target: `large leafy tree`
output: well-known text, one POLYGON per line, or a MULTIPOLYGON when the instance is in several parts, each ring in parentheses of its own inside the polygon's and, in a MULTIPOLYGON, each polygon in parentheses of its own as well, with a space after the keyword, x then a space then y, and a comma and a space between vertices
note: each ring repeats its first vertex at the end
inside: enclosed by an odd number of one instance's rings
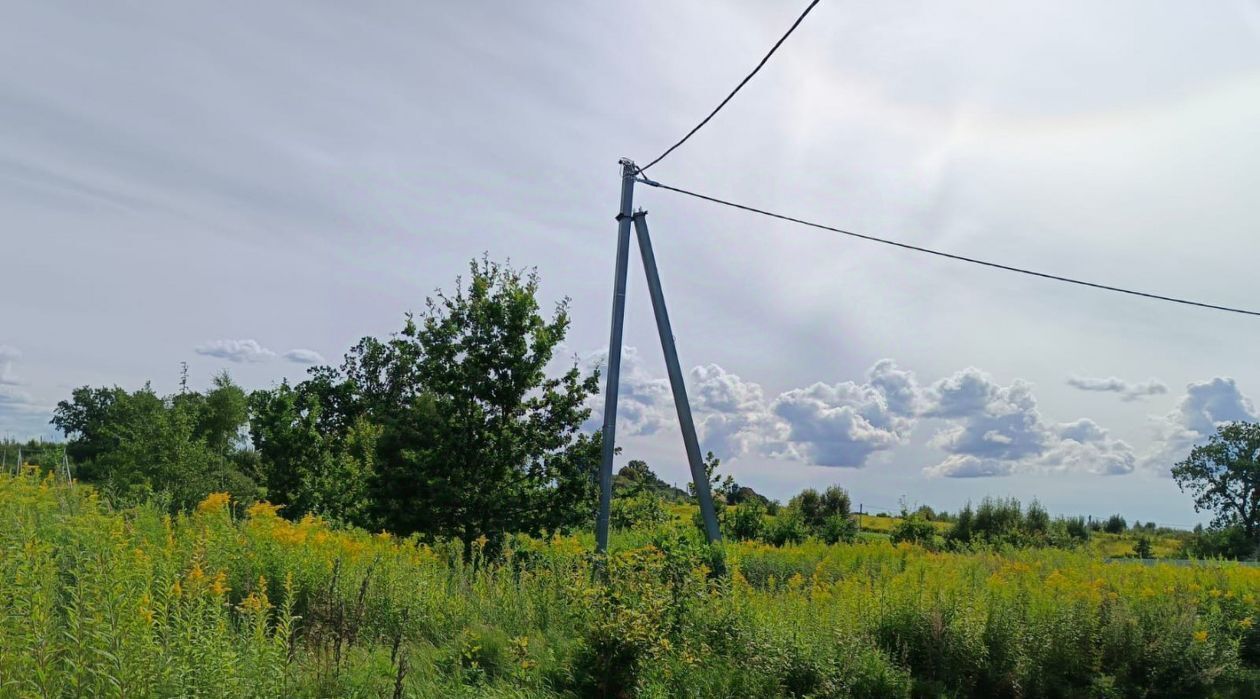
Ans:
POLYGON ((285 514, 295 517, 313 513, 341 523, 374 527, 368 491, 374 471, 376 441, 381 430, 362 413, 342 411, 333 396, 342 386, 330 382, 325 372, 317 371, 315 377, 294 387, 285 382, 273 390, 255 392, 251 397, 251 436, 261 462, 262 481, 268 500, 285 505, 285 514))
POLYGON ((598 439, 579 430, 590 413, 585 400, 599 389, 596 375, 583 375, 575 363, 558 377, 546 373, 569 326, 566 300, 559 303, 549 319, 540 312, 537 275, 484 259, 471 263, 468 281, 459 280, 453 294, 436 293, 420 319, 409 318, 403 331, 375 356, 363 353, 346 368, 380 379, 378 391, 398 400, 384 424, 378 503, 383 517, 401 531, 420 531, 461 537, 468 551, 474 538, 486 537, 493 545, 505 531, 537 533, 567 528, 589 519, 591 501, 591 465, 597 462, 598 439))
POLYGON ((255 394, 252 430, 255 445, 263 459, 269 496, 288 505, 290 515, 312 510, 328 515, 333 501, 345 513, 362 485, 362 501, 370 504, 346 520, 394 531, 461 538, 467 554, 480 536, 495 548, 506 532, 544 533, 583 524, 592 516, 592 467, 598 460, 598 436, 580 432, 590 413, 585 400, 599 389, 596 375, 584 375, 575 363, 557 376, 548 372, 570 323, 564 301, 546 318, 538 304, 538 276, 484 259, 473 261, 467 280, 458 280, 452 294, 437 292, 420 316, 409 316, 402 331, 386 339, 364 338, 346 356, 340 368, 317 367, 306 382, 255 394))
POLYGON ((1260 547, 1260 423, 1231 422, 1221 426, 1206 444, 1195 446, 1187 458, 1173 467, 1172 476, 1182 491, 1190 493, 1194 498, 1196 511, 1210 510, 1215 516, 1213 524, 1220 528, 1235 527, 1240 528, 1253 547, 1260 547))

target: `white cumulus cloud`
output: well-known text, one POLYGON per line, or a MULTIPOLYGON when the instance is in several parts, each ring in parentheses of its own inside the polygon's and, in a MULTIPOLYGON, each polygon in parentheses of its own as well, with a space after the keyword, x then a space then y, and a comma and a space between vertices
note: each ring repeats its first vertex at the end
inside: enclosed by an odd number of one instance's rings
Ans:
POLYGON ((268 361, 276 357, 275 352, 260 345, 256 340, 250 339, 236 340, 224 339, 207 342, 194 349, 197 354, 218 358, 237 363, 254 363, 268 361))
POLYGON ((1152 451, 1144 460, 1145 465, 1167 475, 1173 465, 1188 455, 1193 446, 1207 441, 1220 425, 1236 421, 1253 422, 1260 418, 1252 401, 1241 392, 1233 378, 1216 377, 1206 381, 1190 383, 1175 409, 1165 416, 1155 419, 1156 444, 1152 451))
MULTIPOLYGON (((626 346, 622 351, 617 412, 617 436, 641 436, 653 434, 675 419, 671 389, 667 379, 650 373, 644 368, 642 358, 636 347, 626 346)), ((582 362, 589 370, 599 368, 606 382, 607 370, 607 351, 597 351, 587 355, 582 362)), ((603 422, 604 397, 602 392, 590 400, 592 414, 587 423, 588 428, 598 428, 603 422)))
POLYGON ((1115 475, 1132 472, 1136 461, 1132 448, 1127 443, 1110 437, 1109 432, 1091 420, 1083 418, 1069 423, 1049 424, 1041 417, 1029 384, 1019 379, 1004 387, 976 368, 967 368, 935 383, 926 392, 925 416, 945 419, 951 424, 937 432, 928 443, 947 452, 946 459, 923 470, 929 475, 958 478, 1004 476, 1022 472, 1067 472, 1115 475))

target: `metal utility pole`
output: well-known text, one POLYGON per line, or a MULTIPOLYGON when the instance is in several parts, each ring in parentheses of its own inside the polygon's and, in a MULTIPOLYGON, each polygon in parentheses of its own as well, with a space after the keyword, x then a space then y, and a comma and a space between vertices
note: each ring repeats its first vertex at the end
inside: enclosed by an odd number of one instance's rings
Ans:
POLYGON ((631 160, 622 158, 620 162, 622 169, 622 183, 620 209, 616 219, 618 223, 618 233, 610 340, 608 352, 601 462, 599 471, 600 497, 596 528, 596 550, 601 553, 606 551, 608 545, 612 488, 612 469, 615 450, 615 432, 624 318, 628 256, 633 200, 633 189, 637 168, 631 160))
POLYGON ((720 541, 720 533, 710 490, 708 478, 701 453, 668 314, 646 222, 646 211, 640 210, 633 217, 658 331, 660 338, 692 478, 709 542, 720 541))
POLYGON ((602 452, 600 468, 600 499, 596 530, 596 546, 599 553, 607 551, 612 490, 612 464, 615 452, 615 429, 624 319, 630 224, 634 223, 674 398, 694 486, 705 525, 707 539, 711 543, 721 540, 707 475, 705 471, 680 365, 645 219, 646 211, 633 212, 633 186, 639 171, 633 161, 623 158, 621 204, 618 216, 618 243, 615 272, 612 317, 606 381, 602 452))

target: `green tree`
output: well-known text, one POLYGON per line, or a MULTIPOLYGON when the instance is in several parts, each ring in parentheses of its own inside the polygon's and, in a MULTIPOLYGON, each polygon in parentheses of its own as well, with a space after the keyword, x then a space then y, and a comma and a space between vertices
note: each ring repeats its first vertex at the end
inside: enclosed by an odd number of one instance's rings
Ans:
POLYGON ((580 432, 590 413, 585 400, 598 391, 598 375, 583 375, 576 363, 557 378, 546 371, 569 327, 567 300, 559 302, 548 320, 539 312, 537 272, 519 270, 484 259, 471 262, 468 282, 458 281, 454 294, 436 293, 418 322, 410 316, 402 332, 386 343, 368 342, 347 358, 343 371, 359 388, 381 430, 375 494, 377 509, 385 526, 403 533, 418 532, 462 538, 468 554, 476 538, 485 536, 495 545, 508 530, 537 534, 586 523, 593 513, 592 464, 598 463, 599 436, 580 432))
POLYGON ((185 392, 162 399, 147 385, 131 394, 120 388, 75 388, 70 399, 58 403, 51 422, 68 437, 67 453, 75 462, 78 479, 98 484, 112 499, 129 504, 161 493, 174 509, 188 508, 213 491, 229 491, 242 500, 252 499, 258 492, 253 478, 240 467, 239 439, 245 418, 243 391, 222 373, 207 394, 185 392))
POLYGON ((338 522, 370 527, 376 524, 372 517, 370 492, 375 474, 376 450, 382 429, 361 412, 349 417, 337 413, 339 405, 330 398, 332 386, 317 373, 316 377, 294 387, 283 381, 276 389, 254 392, 250 397, 250 433, 261 462, 262 480, 268 500, 285 506, 284 514, 294 518, 313 513, 338 522))
POLYGON ((1240 527, 1254 549, 1260 546, 1260 423, 1233 422, 1220 426, 1207 444, 1195 446, 1187 458, 1172 467, 1172 475, 1181 491, 1192 493, 1196 512, 1206 510, 1214 513, 1213 525, 1219 528, 1240 527))
POLYGON ((903 503, 899 521, 890 533, 890 538, 893 543, 907 542, 926 546, 930 546, 934 543, 935 535, 935 529, 931 523, 922 513, 922 508, 911 513, 903 503))
POLYGON ((1116 514, 1112 514, 1105 522, 1102 527, 1103 531, 1112 534, 1121 534, 1126 530, 1127 524, 1123 516, 1116 514))
MULTIPOLYGON (((788 508, 799 512, 802 522, 812 533, 825 539, 831 536, 826 531, 843 533, 845 527, 837 522, 841 520, 848 520, 851 513, 851 500, 846 490, 837 486, 830 486, 821 494, 813 488, 806 488, 788 502, 788 508)), ((854 525, 854 534, 856 534, 856 525, 854 525)))
POLYGON ((1153 552, 1152 543, 1150 537, 1145 535, 1138 535, 1135 540, 1133 553, 1136 558, 1147 559, 1153 558, 1153 552))

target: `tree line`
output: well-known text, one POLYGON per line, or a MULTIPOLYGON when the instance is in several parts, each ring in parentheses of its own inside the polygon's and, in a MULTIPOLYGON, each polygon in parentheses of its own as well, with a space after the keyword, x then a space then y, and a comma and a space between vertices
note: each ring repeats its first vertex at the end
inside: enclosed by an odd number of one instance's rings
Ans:
MULTIPOLYGON (((457 279, 453 292, 436 291, 419 314, 407 314, 401 330, 386 338, 363 337, 336 366, 314 366, 304 380, 248 393, 221 372, 204 392, 189 390, 185 368, 177 393, 160 397, 148 384, 133 392, 117 387, 80 387, 57 405, 51 422, 68 438, 64 446, 80 480, 93 483, 119 504, 159 498, 173 510, 188 508, 211 492, 228 491, 242 504, 263 498, 281 506, 288 518, 316 515, 337 523, 400 533, 461 539, 468 550, 479 538, 493 551, 511 531, 540 535, 587 526, 593 520, 600 433, 582 429, 590 415, 589 398, 599 391, 599 376, 557 356, 570 326, 567 298, 548 311, 538 301, 538 273, 483 258, 472 260, 467 277, 457 279)), ((1171 470, 1176 483, 1195 498, 1196 509, 1215 513, 1212 527, 1196 532, 1198 555, 1250 556, 1260 544, 1260 424, 1228 423, 1171 470)), ((782 506, 716 473, 720 461, 709 453, 706 463, 726 536, 783 545, 814 537, 830 543, 853 540, 857 532, 847 491, 806 489, 782 506)), ((1123 532, 1129 526, 1119 514, 1102 521, 1051 517, 1035 502, 1024 510, 1015 500, 987 500, 952 515, 925 507, 902 511, 893 539, 930 543, 940 521, 952 524, 944 542, 953 545, 1075 545, 1094 531, 1123 532)), ((641 461, 632 461, 617 474, 614 526, 649 526, 668 517, 663 506, 695 495, 666 485, 641 461)))
POLYGON ((581 430, 590 413, 586 400, 598 390, 598 372, 583 372, 576 360, 559 372, 549 372, 570 325, 566 299, 545 314, 537 298, 539 282, 536 272, 516 269, 484 258, 474 261, 451 293, 437 291, 419 315, 408 315, 401 331, 385 339, 365 337, 346 354, 340 366, 313 367, 305 380, 247 393, 223 373, 205 393, 189 390, 184 380, 178 393, 161 397, 148 385, 132 393, 120 388, 80 388, 56 407, 52 423, 63 431, 80 480, 95 483, 112 498, 128 503, 161 495, 174 508, 187 508, 212 491, 229 491, 241 502, 267 498, 291 518, 312 514, 335 522, 390 532, 459 538, 468 547, 481 538, 493 549, 508 531, 540 535, 586 525, 593 516, 594 488, 591 465, 598 462, 600 435, 581 430))

